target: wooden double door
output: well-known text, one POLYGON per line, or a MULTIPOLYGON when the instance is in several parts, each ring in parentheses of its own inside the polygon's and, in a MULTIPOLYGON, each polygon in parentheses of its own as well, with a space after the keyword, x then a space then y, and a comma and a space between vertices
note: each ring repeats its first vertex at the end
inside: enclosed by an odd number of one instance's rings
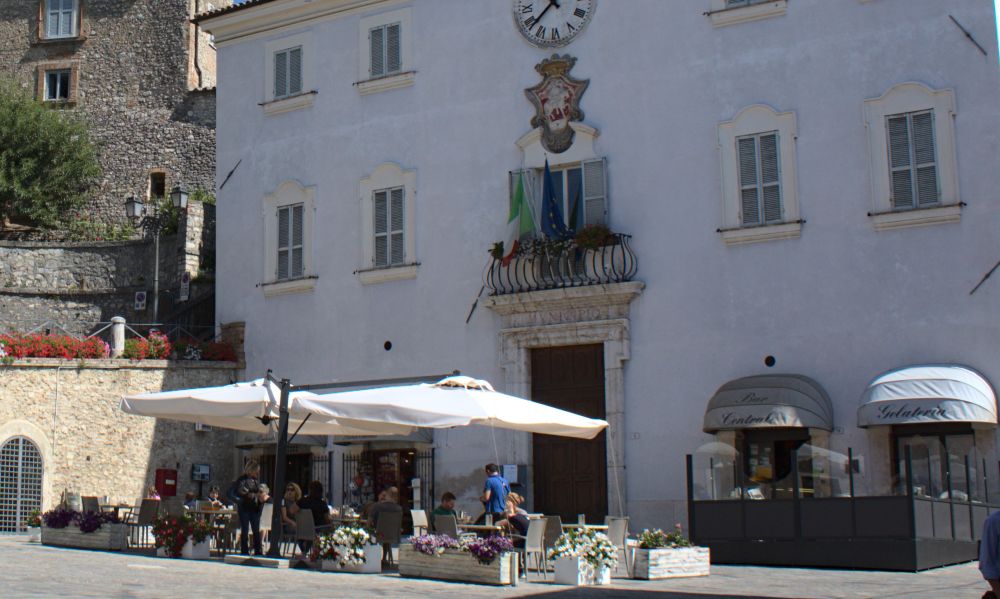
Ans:
MULTIPOLYGON (((591 440, 584 440, 537 434, 533 435, 533 466, 534 510, 545 514, 561 516, 564 521, 576 521, 578 514, 585 514, 588 522, 602 522, 607 512, 607 473, 606 432, 591 440)), ((531 354, 531 397, 534 401, 593 418, 605 419, 605 392, 603 345, 589 345, 532 349, 531 354)))

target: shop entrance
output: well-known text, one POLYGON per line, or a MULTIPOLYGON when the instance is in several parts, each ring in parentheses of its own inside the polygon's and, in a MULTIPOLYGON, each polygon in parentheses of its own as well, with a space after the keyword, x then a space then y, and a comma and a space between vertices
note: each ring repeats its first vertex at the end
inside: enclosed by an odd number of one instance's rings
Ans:
MULTIPOLYGON (((607 476, 606 433, 603 432, 591 441, 539 434, 533 434, 533 466, 534 510, 552 515, 559 515, 565 520, 575 521, 578 514, 585 514, 589 522, 602 522, 607 512, 607 476)), ((605 419, 605 393, 603 344, 531 349, 531 400, 593 418, 605 419)))
MULTIPOLYGON (((750 499, 785 499, 793 497, 794 488, 792 458, 795 450, 808 442, 809 438, 808 429, 797 428, 779 429, 745 429, 737 432, 737 444, 741 449, 744 477, 751 484, 747 490, 750 499)), ((813 488, 811 477, 805 474, 813 471, 806 456, 800 455, 798 459, 801 476, 801 492, 807 496, 811 495, 813 488)))
MULTIPOLYGON (((286 455, 286 483, 295 483, 299 485, 304 495, 308 493, 308 485, 313 480, 312 453, 295 453, 286 455)), ((276 493, 273 480, 275 469, 275 454, 261 456, 259 460, 261 467, 261 479, 272 489, 272 494, 276 493)), ((329 490, 325 488, 323 492, 328 493, 329 490)))

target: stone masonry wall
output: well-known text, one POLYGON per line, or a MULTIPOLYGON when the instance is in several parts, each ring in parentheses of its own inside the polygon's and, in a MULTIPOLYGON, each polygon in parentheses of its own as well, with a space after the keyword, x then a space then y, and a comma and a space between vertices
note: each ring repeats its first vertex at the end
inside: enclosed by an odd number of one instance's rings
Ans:
POLYGON ((197 491, 197 484, 190 481, 191 464, 211 463, 213 483, 224 487, 235 478, 236 451, 234 432, 220 429, 196 433, 194 424, 130 415, 119 410, 120 397, 126 394, 228 384, 236 374, 236 364, 214 363, 181 364, 162 361, 131 362, 126 360, 102 360, 80 363, 64 360, 31 359, 0 366, 0 444, 16 434, 26 436, 38 445, 44 459, 43 502, 46 510, 56 504, 63 490, 133 502, 154 482, 156 468, 178 469, 178 497, 188 491, 197 491))
MULTIPOLYGON (((208 3, 195 0, 82 0, 81 37, 67 40, 40 40, 40 0, 5 0, 0 3, 0 77, 12 78, 37 96, 45 86, 40 84, 47 68, 72 68, 76 75, 75 101, 62 107, 82 113, 90 125, 93 140, 99 145, 104 174, 82 216, 93 220, 124 222, 124 199, 130 195, 148 198, 150 172, 164 173, 167 191, 177 182, 185 182, 190 189, 214 190, 215 160, 215 105, 214 86, 214 51, 207 36, 188 21, 195 10, 205 10, 208 3), (197 67, 203 75, 192 72, 197 67)), ((216 7, 231 4, 231 0, 211 2, 216 7)))

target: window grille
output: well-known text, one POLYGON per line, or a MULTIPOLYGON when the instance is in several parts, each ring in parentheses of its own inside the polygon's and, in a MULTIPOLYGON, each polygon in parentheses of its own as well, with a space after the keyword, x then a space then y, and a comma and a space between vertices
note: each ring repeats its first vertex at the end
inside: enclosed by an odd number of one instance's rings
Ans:
POLYGON ((0 449, 0 534, 21 532, 25 530, 24 521, 33 510, 41 510, 43 466, 41 455, 36 445, 29 439, 19 436, 7 440, 0 449))

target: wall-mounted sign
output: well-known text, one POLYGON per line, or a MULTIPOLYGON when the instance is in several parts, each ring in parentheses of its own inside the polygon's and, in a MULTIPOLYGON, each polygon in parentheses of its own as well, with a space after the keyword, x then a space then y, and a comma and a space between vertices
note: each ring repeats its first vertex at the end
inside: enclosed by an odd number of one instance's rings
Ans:
POLYGON ((137 311, 142 311, 146 310, 147 298, 147 291, 137 291, 134 296, 134 309, 137 311))
POLYGON ((186 271, 181 275, 180 284, 179 301, 183 302, 188 300, 190 296, 191 278, 190 272, 186 271))
POLYGON ((589 80, 577 80, 568 74, 576 62, 576 58, 566 55, 554 54, 551 58, 543 60, 534 69, 544 78, 539 84, 524 91, 537 112, 530 122, 532 127, 542 129, 541 143, 544 148, 554 153, 562 153, 571 147, 575 132, 569 124, 573 121, 582 121, 585 115, 578 105, 589 84, 589 80))

